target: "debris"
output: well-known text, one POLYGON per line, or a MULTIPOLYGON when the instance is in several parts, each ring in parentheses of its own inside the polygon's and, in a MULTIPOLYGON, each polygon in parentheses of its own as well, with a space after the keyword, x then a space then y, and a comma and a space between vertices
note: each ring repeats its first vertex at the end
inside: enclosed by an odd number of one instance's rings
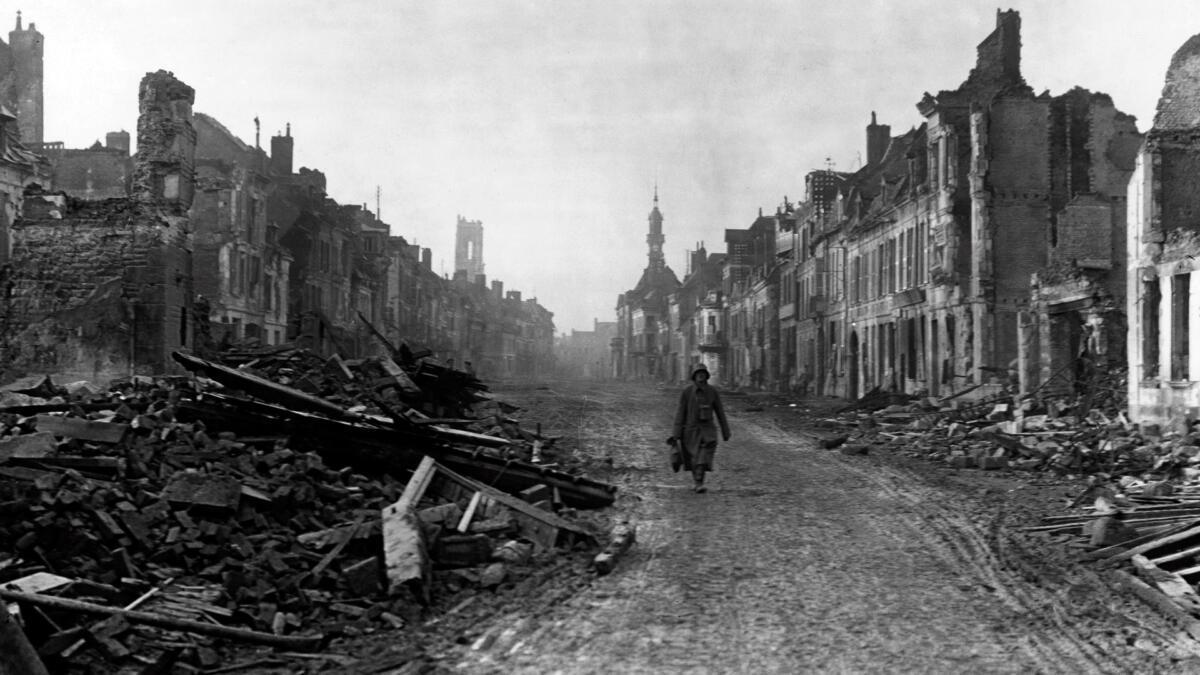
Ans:
POLYGON ((261 633, 222 625, 176 618, 133 610, 126 610, 52 596, 11 591, 0 588, 0 599, 24 602, 61 611, 120 617, 129 622, 213 636, 276 647, 305 651, 318 649, 324 640, 324 636, 284 636, 261 633))
POLYGON ((428 486, 436 469, 436 464, 432 458, 426 457, 406 485, 404 492, 398 501, 384 509, 382 513, 384 550, 390 593, 395 593, 405 586, 416 585, 419 596, 428 600, 429 559, 425 540, 415 508, 428 486))
POLYGON ((599 553, 593 560, 593 565, 599 574, 603 575, 611 572, 622 555, 632 546, 636 539, 636 526, 627 522, 618 525, 613 529, 610 539, 603 552, 599 553))
POLYGON ((0 607, 0 673, 16 675, 50 675, 48 671, 22 629, 10 615, 0 607))
MULTIPOLYGON (((484 398, 472 375, 406 360, 401 366, 431 404, 410 405, 370 387, 371 360, 324 359, 295 348, 246 356, 240 369, 187 357, 186 362, 209 378, 130 378, 102 394, 79 389, 88 400, 29 400, 22 408, 6 410, 0 449, 0 586, 34 582, 33 570, 57 580, 53 585, 14 588, 47 601, 95 603, 101 610, 45 609, 59 623, 35 640, 37 647, 63 661, 105 657, 114 669, 134 663, 189 672, 213 666, 215 651, 201 642, 166 641, 148 648, 141 642, 138 613, 245 632, 225 635, 195 630, 194 635, 228 639, 283 638, 325 630, 370 631, 413 623, 393 581, 395 562, 406 552, 444 569, 456 564, 471 588, 493 588, 544 559, 533 555, 564 544, 596 545, 593 530, 573 520, 575 509, 612 504, 615 487, 586 478, 550 438, 521 429, 512 406, 484 398), (103 616, 99 623, 71 623, 70 614, 103 616), (525 490, 538 498, 534 506, 515 494, 525 490), (530 464, 536 442, 544 464, 530 464), (463 401, 479 402, 478 416, 463 401), (163 581, 186 577, 188 586, 163 581)), ((405 586, 427 601, 443 580, 421 571, 405 586)), ((24 608, 41 622, 42 609, 31 602, 24 608)))

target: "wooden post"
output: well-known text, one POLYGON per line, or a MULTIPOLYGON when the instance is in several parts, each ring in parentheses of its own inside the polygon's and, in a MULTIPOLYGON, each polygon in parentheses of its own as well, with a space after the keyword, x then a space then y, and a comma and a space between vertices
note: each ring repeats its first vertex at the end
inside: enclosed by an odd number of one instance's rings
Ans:
POLYGON ((390 594, 399 591, 403 586, 416 583, 423 599, 428 600, 428 580, 430 573, 430 562, 422 530, 415 509, 437 470, 437 463, 431 458, 426 456, 407 484, 400 499, 382 510, 382 533, 385 558, 390 594))
POLYGON ((25 635, 23 630, 11 617, 4 602, 0 602, 0 675, 50 675, 25 635))

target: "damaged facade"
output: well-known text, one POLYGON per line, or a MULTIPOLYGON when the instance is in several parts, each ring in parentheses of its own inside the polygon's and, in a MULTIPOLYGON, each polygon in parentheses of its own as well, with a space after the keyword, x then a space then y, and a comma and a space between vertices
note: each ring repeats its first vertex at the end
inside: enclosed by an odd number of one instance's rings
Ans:
POLYGON ((193 90, 164 70, 144 76, 139 91, 138 153, 131 197, 88 202, 34 188, 25 192, 22 214, 11 226, 12 247, 0 332, 4 362, 0 366, 7 372, 52 372, 79 379, 104 380, 123 375, 165 372, 172 351, 191 343, 191 257, 187 211, 191 203, 195 136, 192 119, 193 90))
POLYGON ((192 210, 195 290, 200 314, 209 325, 208 339, 216 344, 248 338, 270 345, 283 343, 287 336, 288 325, 287 300, 291 254, 279 245, 277 224, 270 219, 266 208, 272 185, 269 156, 258 147, 249 147, 212 117, 197 112, 196 189, 192 210))
POLYGON ((728 329, 713 346, 695 347, 680 360, 691 364, 718 354, 725 386, 800 390, 810 393, 856 398, 873 389, 944 396, 986 382, 1019 384, 1025 390, 1075 386, 1074 357, 1086 352, 1099 362, 1123 360, 1123 325, 1125 189, 1141 138, 1133 118, 1117 110, 1109 96, 1077 88, 1058 96, 1034 93, 1020 72, 1020 17, 1016 11, 998 11, 995 30, 979 44, 976 64, 959 88, 925 94, 917 104, 923 123, 899 135, 870 116, 864 165, 854 172, 814 171, 805 178, 805 200, 795 205, 786 199, 773 216, 759 217, 749 230, 728 230, 722 285, 711 288, 710 307, 719 299, 719 323, 728 329))
POLYGON ((1196 214, 1200 206, 1200 84, 1200 34, 1190 39, 1172 56, 1153 124, 1138 155, 1135 170, 1129 184, 1128 239, 1128 362, 1129 412, 1132 419, 1147 423, 1176 423, 1197 418, 1200 407, 1199 363, 1200 345, 1190 317, 1197 315, 1199 294, 1191 292, 1195 258, 1200 252, 1196 214))

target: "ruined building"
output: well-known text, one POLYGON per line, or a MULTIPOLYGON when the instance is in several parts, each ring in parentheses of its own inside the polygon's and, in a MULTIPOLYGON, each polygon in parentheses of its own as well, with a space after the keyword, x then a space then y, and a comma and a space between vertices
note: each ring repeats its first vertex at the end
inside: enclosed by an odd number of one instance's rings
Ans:
POLYGON ((191 308, 192 286, 188 212, 193 196, 195 132, 192 122, 193 90, 168 72, 160 71, 145 75, 139 87, 138 147, 130 197, 88 202, 34 188, 25 191, 23 213, 11 226, 12 248, 0 310, 0 367, 7 375, 44 372, 104 382, 122 375, 169 372, 171 351, 192 343, 191 308))
POLYGON ((1132 419, 1146 424, 1196 419, 1200 413, 1200 330, 1192 330, 1200 293, 1190 292, 1200 250, 1200 227, 1196 216, 1200 211, 1200 35, 1194 36, 1178 49, 1170 62, 1154 122, 1137 157, 1136 168, 1129 183, 1128 236, 1128 364, 1129 412, 1132 419))
POLYGON ((1083 334, 1082 324, 1112 308, 1121 291, 1119 234, 1124 228, 1124 187, 1140 137, 1131 117, 1116 110, 1108 96, 1077 89, 1060 96, 1034 93, 1020 73, 1020 18, 1015 11, 998 12, 995 30, 979 44, 976 65, 958 89, 924 95, 917 107, 924 119, 922 125, 895 137, 873 118, 867 129, 867 164, 852 174, 815 173, 809 178, 810 200, 797 224, 796 282, 802 288, 819 290, 796 296, 798 370, 823 393, 855 397, 872 388, 942 395, 975 384, 1013 376, 1023 360, 1027 387, 1037 387, 1063 365, 1071 337, 1083 334), (1036 300, 1031 303, 1031 279, 1037 274, 1036 300))
POLYGON ((720 345, 726 349, 722 376, 724 384, 756 388, 775 387, 778 376, 780 267, 775 254, 778 221, 775 216, 763 216, 762 210, 748 229, 725 229, 726 254, 723 268, 722 289, 724 300, 726 335, 720 345))
POLYGON ((279 226, 269 215, 267 205, 274 184, 270 172, 270 159, 258 145, 248 146, 212 117, 197 112, 194 121, 197 132, 196 163, 196 192, 190 215, 193 226, 194 281, 199 309, 210 324, 209 337, 214 345, 244 340, 254 340, 267 345, 282 344, 287 338, 288 319, 287 295, 292 255, 279 244, 279 226))
POLYGON ((670 295, 679 288, 680 283, 674 272, 666 265, 663 249, 665 238, 663 231, 664 218, 659 208, 657 188, 655 188, 653 206, 648 218, 649 230, 647 235, 648 263, 635 287, 620 295, 617 301, 617 333, 611 343, 613 376, 619 378, 642 379, 662 379, 668 376, 668 351, 670 344, 667 328, 670 295))

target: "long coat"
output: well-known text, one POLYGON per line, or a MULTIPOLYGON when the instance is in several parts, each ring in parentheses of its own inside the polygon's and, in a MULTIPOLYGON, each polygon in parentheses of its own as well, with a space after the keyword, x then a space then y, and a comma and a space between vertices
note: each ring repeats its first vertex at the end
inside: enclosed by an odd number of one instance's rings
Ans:
POLYGON ((681 394, 675 417, 672 436, 679 440, 682 451, 684 467, 689 470, 696 468, 713 469, 713 457, 718 440, 717 429, 718 423, 723 437, 728 438, 730 432, 719 394, 715 388, 709 385, 700 386, 694 383, 684 388, 681 394))

